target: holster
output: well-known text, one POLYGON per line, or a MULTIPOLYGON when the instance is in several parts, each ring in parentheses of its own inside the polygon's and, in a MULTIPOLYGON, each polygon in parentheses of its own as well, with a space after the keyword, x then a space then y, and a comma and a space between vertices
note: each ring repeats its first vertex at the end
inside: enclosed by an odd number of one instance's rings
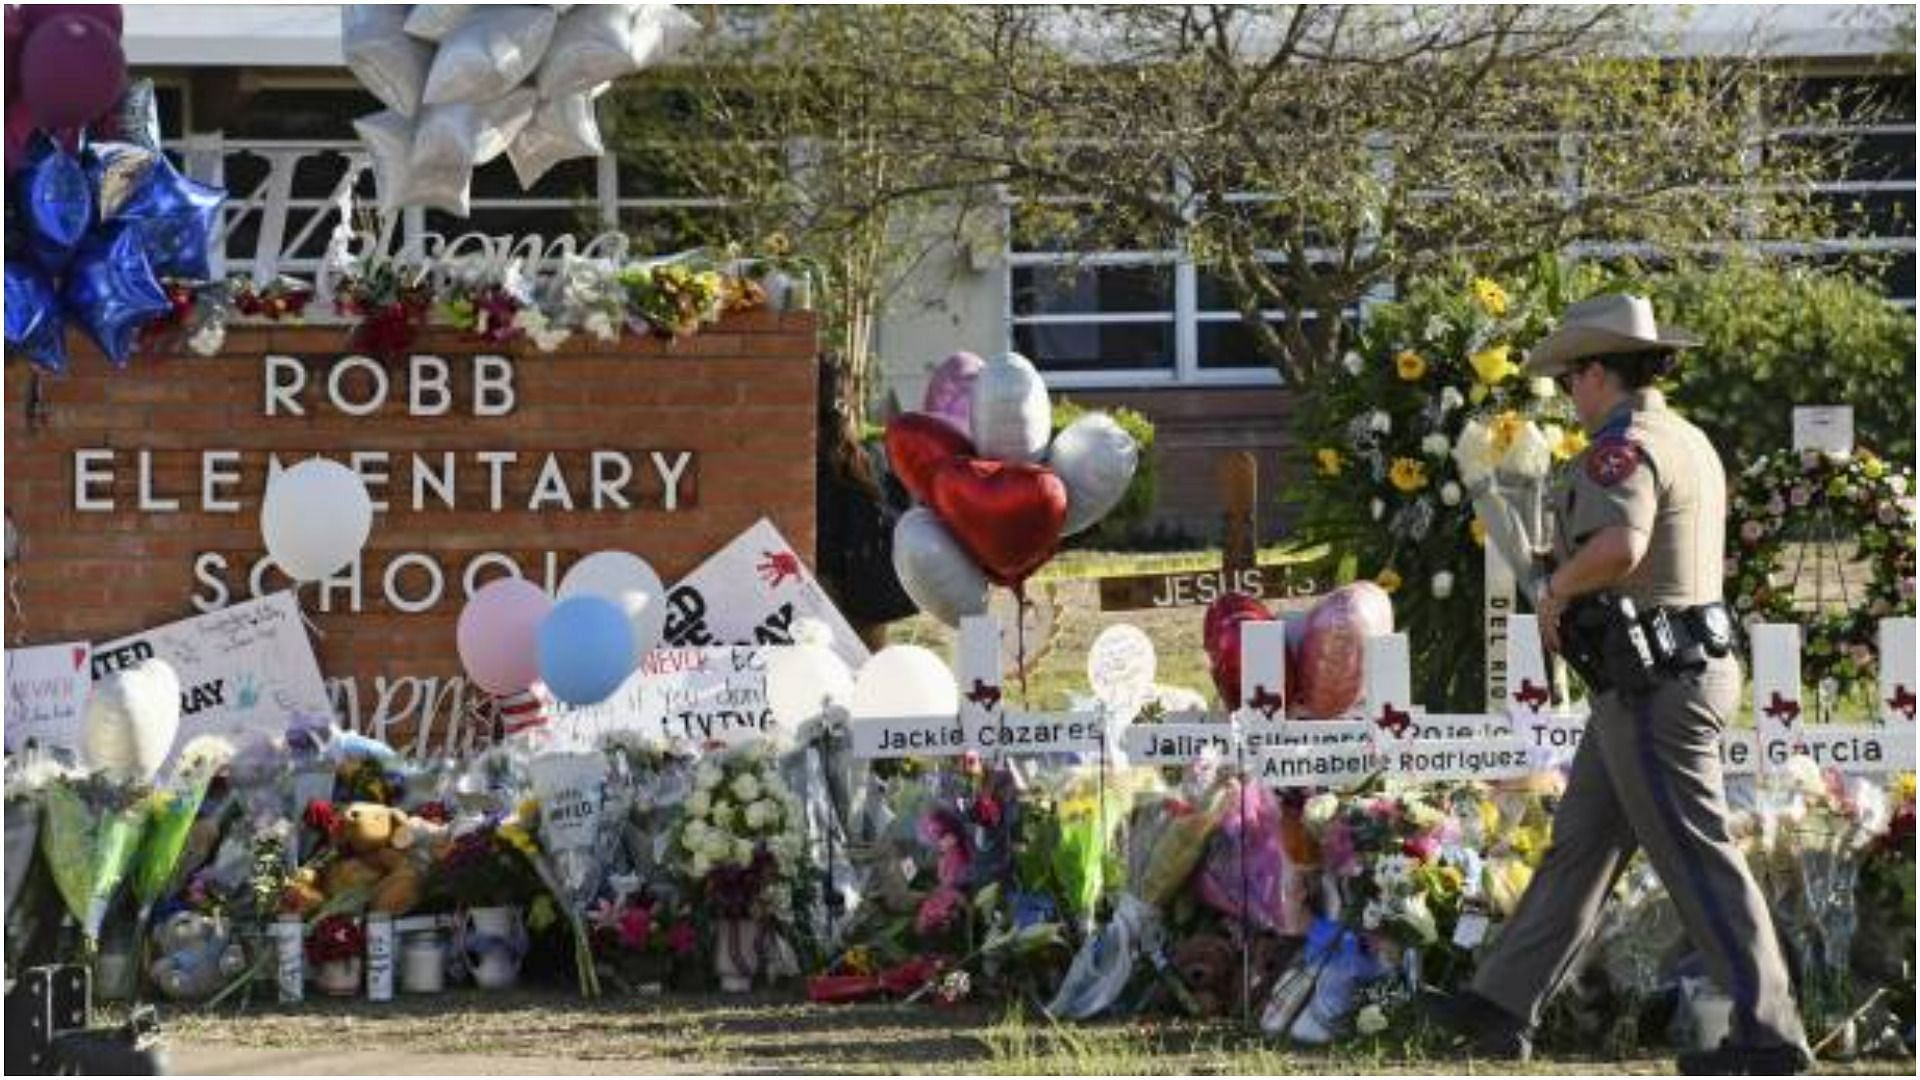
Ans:
POLYGON ((1642 695, 1654 688, 1661 667, 1642 624, 1635 603, 1624 595, 1603 591, 1578 598, 1567 606, 1560 623, 1564 657, 1594 693, 1612 690, 1628 696, 1642 695))

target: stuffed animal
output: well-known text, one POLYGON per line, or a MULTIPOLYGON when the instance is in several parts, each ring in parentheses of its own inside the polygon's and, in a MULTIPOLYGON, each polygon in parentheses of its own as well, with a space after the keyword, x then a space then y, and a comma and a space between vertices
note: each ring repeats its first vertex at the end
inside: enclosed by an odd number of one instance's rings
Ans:
POLYGON ((406 913, 421 901, 423 871, 409 855, 417 837, 413 822, 403 811, 376 803, 352 803, 341 813, 336 858, 326 863, 317 875, 297 875, 290 888, 298 900, 310 899, 314 890, 328 899, 361 888, 368 893, 367 910, 396 915, 406 913))
POLYGON ((247 965, 244 949, 232 936, 224 920, 192 911, 178 911, 163 918, 154 929, 151 942, 155 957, 147 971, 150 979, 163 995, 173 1000, 201 1000, 211 995, 238 975, 247 965))

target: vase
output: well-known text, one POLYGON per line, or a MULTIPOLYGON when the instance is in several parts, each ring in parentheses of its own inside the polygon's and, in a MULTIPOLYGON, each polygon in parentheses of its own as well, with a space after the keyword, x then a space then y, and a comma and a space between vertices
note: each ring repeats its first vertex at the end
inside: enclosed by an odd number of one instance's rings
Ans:
POLYGON ((510 988, 515 984, 528 945, 519 907, 486 907, 470 909, 462 923, 462 953, 475 984, 483 989, 496 990, 510 988))
POLYGON ((723 993, 745 993, 751 990, 755 976, 761 972, 764 923, 754 918, 724 917, 714 922, 713 962, 715 976, 723 993))
POLYGON ((444 940, 439 931, 430 930, 407 934, 401 951, 400 986, 404 993, 419 994, 440 992, 445 986, 446 955, 444 940))
POLYGON ((314 986, 326 995, 339 997, 351 997, 359 995, 363 962, 361 957, 355 957, 326 961, 314 967, 311 978, 314 986))

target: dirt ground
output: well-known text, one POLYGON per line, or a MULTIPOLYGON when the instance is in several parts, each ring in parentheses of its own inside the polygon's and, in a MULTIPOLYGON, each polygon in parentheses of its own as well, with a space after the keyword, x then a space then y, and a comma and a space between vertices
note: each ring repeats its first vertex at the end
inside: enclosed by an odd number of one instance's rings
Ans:
MULTIPOLYGON (((469 990, 384 1003, 319 1001, 216 1015, 177 1013, 163 1017, 171 1068, 180 1073, 337 1075, 715 1073, 1241 1074, 1254 1075, 1386 1073, 1464 1075, 1511 1072, 1500 1063, 1436 1057, 1364 1040, 1330 1052, 1303 1052, 1248 1036, 1236 1024, 1160 1021, 1116 1022, 1056 1028, 997 1006, 817 1006, 796 1002, 793 991, 775 991, 736 998, 682 995, 578 1002, 549 989, 490 994, 469 990)), ((1622 1061, 1556 1054, 1534 1063, 1527 1071, 1543 1075, 1669 1073, 1672 1059, 1652 1056, 1622 1061)), ((1829 1065, 1822 1071, 1852 1074, 1914 1075, 1910 1060, 1829 1065)))

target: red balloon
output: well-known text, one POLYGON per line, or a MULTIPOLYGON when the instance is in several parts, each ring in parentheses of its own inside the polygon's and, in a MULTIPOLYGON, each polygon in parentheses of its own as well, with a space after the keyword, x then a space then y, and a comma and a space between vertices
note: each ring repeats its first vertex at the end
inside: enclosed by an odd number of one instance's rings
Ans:
POLYGON ((6 5, 4 16, 4 34, 5 95, 7 101, 11 102, 19 87, 19 55, 26 32, 25 18, 20 8, 14 5, 6 5))
POLYGON ((123 36, 124 14, 121 5, 34 4, 10 6, 10 12, 15 6, 21 9, 21 23, 24 31, 29 33, 39 25, 59 15, 68 14, 96 20, 117 41, 123 36))
POLYGON ((24 102, 15 101, 7 104, 5 115, 5 167, 8 172, 24 162, 27 143, 36 129, 30 112, 24 102))
POLYGON ((20 53, 20 81, 22 96, 40 127, 55 130, 82 128, 114 106, 126 87, 125 57, 114 34, 96 19, 67 12, 43 19, 31 28, 20 53))
POLYGON ((1045 466, 968 458, 951 458, 934 468, 929 503, 956 539, 994 582, 1010 588, 1017 586, 1053 556, 1066 520, 1067 496, 1065 484, 1045 466))
POLYGON ((1222 702, 1230 709, 1238 709, 1241 704, 1241 677, 1242 659, 1240 626, 1248 621, 1270 621, 1275 617, 1261 602, 1244 594, 1228 593, 1213 602, 1207 609, 1203 624, 1203 644, 1209 660, 1209 669, 1222 702))
POLYGON ((931 504, 932 473, 940 466, 956 458, 975 456, 975 449, 970 439, 941 419, 924 413, 902 413, 889 420, 885 433, 885 446, 889 462, 895 474, 918 502, 931 504))
POLYGON ((1298 677, 1292 700, 1309 717, 1327 718, 1341 715, 1352 707, 1363 691, 1365 638, 1393 632, 1393 608, 1387 593, 1371 581, 1358 581, 1334 591, 1316 605, 1308 615, 1300 649, 1298 677))

